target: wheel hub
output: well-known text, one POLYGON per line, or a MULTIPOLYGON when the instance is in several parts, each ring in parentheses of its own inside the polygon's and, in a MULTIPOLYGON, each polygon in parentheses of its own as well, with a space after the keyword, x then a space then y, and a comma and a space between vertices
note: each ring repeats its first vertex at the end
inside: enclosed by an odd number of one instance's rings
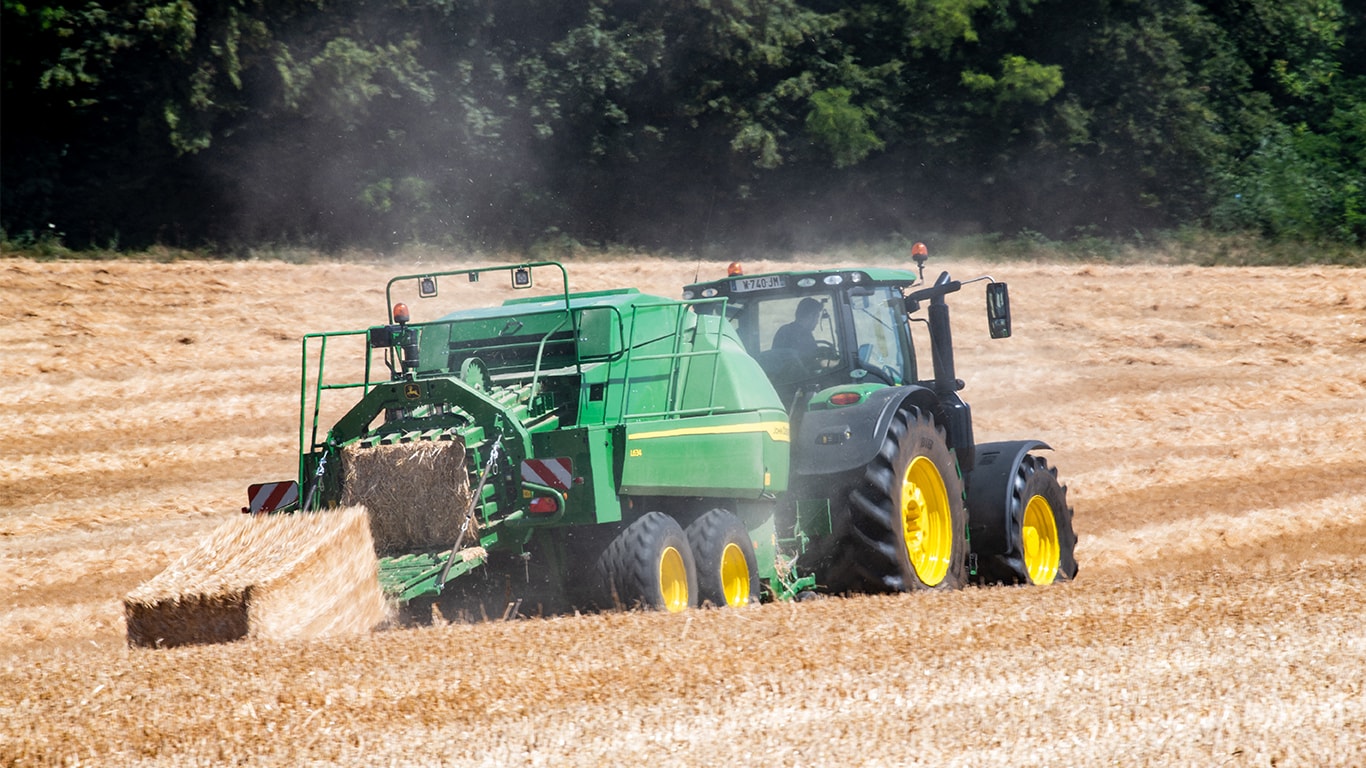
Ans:
POLYGON ((948 497, 943 478, 932 460, 924 456, 916 456, 907 467, 903 479, 901 497, 901 514, 904 540, 909 561, 920 581, 928 586, 935 586, 942 582, 949 570, 953 541, 952 519, 948 497))
POLYGON ((744 553, 736 543, 728 543, 722 553, 720 560, 720 574, 722 587, 727 605, 731 607, 749 604, 751 587, 747 560, 744 553))
POLYGON ((681 553, 675 548, 671 546, 665 549, 660 557, 659 570, 661 594, 664 608, 669 612, 677 613, 686 609, 689 604, 687 570, 681 553))
POLYGON ((1025 565, 1030 582, 1034 584, 1050 584, 1056 579, 1060 564, 1061 548, 1053 510, 1048 501, 1041 496, 1036 495, 1030 498, 1025 508, 1022 534, 1025 565))

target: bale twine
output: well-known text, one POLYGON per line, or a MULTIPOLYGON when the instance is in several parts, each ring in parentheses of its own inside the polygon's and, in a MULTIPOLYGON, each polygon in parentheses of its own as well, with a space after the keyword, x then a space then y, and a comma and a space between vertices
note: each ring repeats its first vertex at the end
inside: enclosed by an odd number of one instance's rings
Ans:
POLYGON ((362 448, 354 444, 342 450, 342 505, 362 505, 369 510, 372 535, 377 553, 382 556, 417 551, 454 547, 469 515, 469 533, 465 540, 468 545, 478 527, 469 507, 471 496, 463 442, 457 441, 427 441, 362 448))
POLYGON ((221 526, 195 548, 129 594, 124 601, 128 640, 130 646, 160 647, 227 642, 247 637, 275 640, 313 638, 367 632, 385 620, 388 610, 378 579, 377 564, 365 508, 351 507, 312 513, 239 517, 221 526))

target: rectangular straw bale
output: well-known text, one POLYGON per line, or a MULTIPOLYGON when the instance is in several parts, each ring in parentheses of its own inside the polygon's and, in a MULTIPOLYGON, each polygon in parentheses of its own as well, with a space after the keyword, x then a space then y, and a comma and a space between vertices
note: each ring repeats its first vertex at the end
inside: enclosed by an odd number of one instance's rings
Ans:
MULTIPOLYGON (((363 448, 353 445, 342 450, 342 505, 363 505, 369 510, 371 530, 377 553, 383 556, 418 550, 449 548, 457 542, 470 510, 471 493, 464 444, 459 441, 427 441, 363 448)), ((466 544, 472 541, 478 524, 471 514, 466 544)))
POLYGON ((129 645, 161 647, 233 641, 245 637, 272 639, 301 639, 367 632, 386 619, 387 607, 378 579, 378 569, 365 508, 353 507, 312 513, 238 517, 222 525, 196 547, 129 594, 124 601, 129 645))

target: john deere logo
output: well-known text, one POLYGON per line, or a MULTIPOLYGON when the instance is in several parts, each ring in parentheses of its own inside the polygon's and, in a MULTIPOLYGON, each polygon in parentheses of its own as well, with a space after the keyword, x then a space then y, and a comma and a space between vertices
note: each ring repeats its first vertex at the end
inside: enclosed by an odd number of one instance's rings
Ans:
POLYGON ((420 398, 421 394, 420 387, 414 383, 410 383, 404 386, 404 395, 406 399, 413 400, 420 398))

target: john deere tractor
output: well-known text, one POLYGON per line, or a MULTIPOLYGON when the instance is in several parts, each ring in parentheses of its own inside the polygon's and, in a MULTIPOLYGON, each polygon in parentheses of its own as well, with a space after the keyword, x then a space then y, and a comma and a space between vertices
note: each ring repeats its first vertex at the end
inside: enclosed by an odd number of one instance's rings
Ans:
MULTIPOLYGON (((630 288, 573 294, 561 264, 539 262, 399 276, 388 283, 388 321, 362 330, 314 334, 304 337, 299 476, 295 481, 253 487, 252 512, 284 511, 363 503, 389 528, 399 518, 408 538, 376 537, 382 585, 399 601, 417 604, 460 597, 497 610, 640 606, 677 611, 701 604, 732 606, 810 594, 957 588, 969 581, 1044 584, 1076 575, 1072 513, 1055 471, 1036 453, 1049 447, 1037 440, 976 444, 954 363, 947 297, 964 287, 945 273, 931 283, 912 270, 838 269, 745 275, 735 264, 727 278, 685 286, 682 300, 648 296, 630 288), (440 303, 441 286, 501 275, 517 290, 551 282, 552 292, 414 321, 410 308, 440 303), (349 336, 364 343, 363 359, 340 381, 323 362, 349 336), (922 378, 911 333, 917 322, 927 330, 932 374, 922 378), (339 392, 355 399, 325 432, 319 418, 339 392), (455 472, 436 469, 442 455, 455 472)), ((988 322, 993 338, 1012 332, 1006 285, 986 281, 988 322)))
MULTIPOLYGON (((896 591, 955 588, 967 582, 1044 584, 1076 576, 1072 514, 1055 470, 1036 452, 1050 447, 1037 439, 976 444, 969 405, 959 396, 964 384, 956 372, 947 298, 965 285, 943 272, 932 284, 922 278, 927 249, 918 243, 913 251, 919 272, 890 269, 844 269, 747 275, 734 263, 726 279, 686 286, 684 298, 714 300, 697 308, 700 314, 724 314, 748 353, 757 360, 789 415, 791 432, 790 491, 777 501, 776 529, 800 572, 813 574, 820 588, 840 592, 896 591), (926 332, 931 371, 920 369, 912 329, 919 324, 926 332)), ((988 277, 969 282, 986 282, 988 328, 992 338, 1008 338, 1012 330, 1007 286, 988 277)))

